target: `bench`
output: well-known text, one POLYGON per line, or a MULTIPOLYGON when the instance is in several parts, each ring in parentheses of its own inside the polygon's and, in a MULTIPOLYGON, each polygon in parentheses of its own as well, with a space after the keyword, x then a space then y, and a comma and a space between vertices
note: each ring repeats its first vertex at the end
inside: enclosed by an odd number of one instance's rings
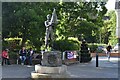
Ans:
MULTIPOLYGON (((32 55, 34 56, 33 57, 32 61, 33 65, 38 64, 40 64, 42 59, 42 56, 40 54, 36 53, 32 55)), ((17 64, 21 64, 21 59, 20 61, 19 55, 17 59, 17 64)), ((29 64, 28 59, 28 57, 25 62, 26 65, 29 64)))
POLYGON ((35 53, 34 55, 33 53, 33 57, 32 61, 33 65, 40 64, 41 64, 42 57, 43 56, 37 53, 35 53))

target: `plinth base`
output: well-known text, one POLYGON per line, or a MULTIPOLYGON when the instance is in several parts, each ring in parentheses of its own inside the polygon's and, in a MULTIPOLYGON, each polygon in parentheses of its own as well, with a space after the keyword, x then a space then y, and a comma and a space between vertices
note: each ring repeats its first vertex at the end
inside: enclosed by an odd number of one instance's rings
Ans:
POLYGON ((40 78, 70 78, 70 75, 68 73, 60 74, 54 74, 56 73, 52 74, 49 74, 37 73, 34 71, 32 72, 31 73, 31 78, 35 79, 40 78))
POLYGON ((35 65, 35 72, 39 73, 43 73, 48 74, 48 73, 52 74, 50 73, 55 74, 53 73, 59 74, 66 73, 67 69, 67 67, 68 66, 64 65, 57 67, 52 67, 46 66, 42 66, 38 64, 39 65, 35 65))
POLYGON ((39 65, 35 65, 35 71, 31 72, 31 78, 70 78, 70 76, 67 71, 67 67, 68 66, 64 65, 58 67, 54 67, 42 66, 38 64, 39 65))

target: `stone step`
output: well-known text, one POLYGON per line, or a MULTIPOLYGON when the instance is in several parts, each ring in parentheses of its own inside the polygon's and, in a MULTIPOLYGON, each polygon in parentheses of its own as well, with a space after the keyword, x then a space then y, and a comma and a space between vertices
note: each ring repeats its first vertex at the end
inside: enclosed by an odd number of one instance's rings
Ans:
POLYGON ((46 78, 70 78, 70 75, 66 72, 67 73, 57 74, 53 73, 55 74, 50 74, 38 73, 34 71, 32 72, 31 73, 31 78, 33 79, 46 78))
POLYGON ((46 74, 51 73, 49 74, 54 73, 59 74, 66 73, 67 69, 67 66, 65 65, 60 66, 56 67, 43 66, 39 64, 35 65, 35 72, 39 73, 43 73, 46 74))

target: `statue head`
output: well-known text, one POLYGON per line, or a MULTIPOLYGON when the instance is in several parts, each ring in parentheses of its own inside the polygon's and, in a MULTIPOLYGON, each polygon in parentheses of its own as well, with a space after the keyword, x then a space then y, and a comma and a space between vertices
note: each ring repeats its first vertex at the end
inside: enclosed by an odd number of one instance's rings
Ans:
POLYGON ((51 15, 49 13, 47 16, 47 20, 51 20, 51 15))

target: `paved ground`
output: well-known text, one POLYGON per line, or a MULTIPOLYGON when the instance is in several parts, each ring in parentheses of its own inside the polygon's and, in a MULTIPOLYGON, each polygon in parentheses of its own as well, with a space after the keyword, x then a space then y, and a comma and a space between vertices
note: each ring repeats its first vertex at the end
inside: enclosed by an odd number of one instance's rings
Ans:
MULTIPOLYGON (((73 64, 68 66, 68 73, 74 78, 118 78, 118 58, 116 57, 111 57, 110 61, 108 61, 106 57, 99 57, 99 67, 96 67, 96 58, 94 57, 90 63, 83 63, 73 64)), ((31 71, 34 71, 34 66, 22 65, 24 66, 20 65, 6 65, 2 67, 2 78, 30 78, 31 74, 30 76, 31 71)))
POLYGON ((113 57, 113 58, 110 59, 112 60, 108 61, 109 60, 105 57, 100 57, 99 60, 99 67, 96 67, 96 60, 94 57, 90 63, 82 63, 74 65, 72 65, 68 67, 68 71, 70 72, 72 77, 83 78, 118 78, 118 58, 113 57))

